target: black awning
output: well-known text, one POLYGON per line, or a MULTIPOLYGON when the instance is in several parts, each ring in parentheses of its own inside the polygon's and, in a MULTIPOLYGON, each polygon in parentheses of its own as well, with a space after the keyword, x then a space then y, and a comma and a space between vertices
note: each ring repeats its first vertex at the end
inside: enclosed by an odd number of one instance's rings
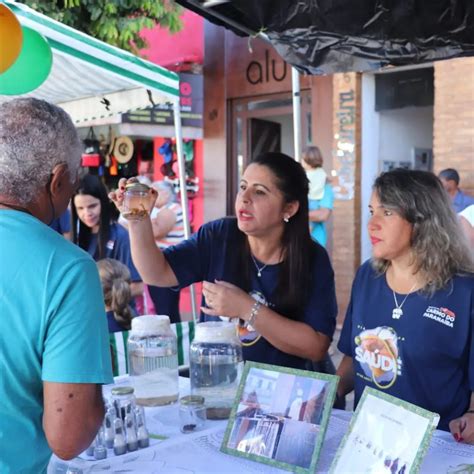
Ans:
POLYGON ((212 22, 225 27, 242 36, 265 34, 283 59, 303 72, 317 74, 375 69, 385 65, 404 65, 474 55, 474 0, 278 0, 176 0, 182 5, 198 13, 212 22))

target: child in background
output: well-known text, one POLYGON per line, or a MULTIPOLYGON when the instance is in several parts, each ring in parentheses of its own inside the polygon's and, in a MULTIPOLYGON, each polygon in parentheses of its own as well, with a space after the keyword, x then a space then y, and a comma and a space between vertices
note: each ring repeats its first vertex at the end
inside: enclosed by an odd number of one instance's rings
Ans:
POLYGON ((308 203, 311 239, 326 247, 327 239, 326 222, 329 218, 332 212, 334 205, 334 196, 332 188, 327 179, 327 173, 322 169, 323 159, 321 151, 317 146, 311 146, 306 149, 303 154, 303 167, 305 168, 309 184, 308 203))
POLYGON ((324 188, 326 183, 327 175, 322 167, 323 163, 323 158, 320 149, 314 145, 306 149, 303 155, 303 167, 305 168, 309 183, 309 191, 308 195, 309 203, 309 209, 312 210, 312 201, 318 201, 324 197, 324 188))
POLYGON ((130 278, 131 280, 129 268, 117 260, 107 258, 98 261, 97 264, 103 291, 108 323, 109 333, 121 332, 130 330, 131 326, 131 320, 134 316, 133 311, 129 304, 131 299, 130 278))

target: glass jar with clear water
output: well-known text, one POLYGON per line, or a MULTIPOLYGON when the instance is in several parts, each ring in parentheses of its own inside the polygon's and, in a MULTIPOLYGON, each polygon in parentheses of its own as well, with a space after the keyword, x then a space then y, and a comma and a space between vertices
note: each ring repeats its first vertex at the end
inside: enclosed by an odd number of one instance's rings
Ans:
POLYGON ((192 395, 204 396, 207 416, 208 419, 224 419, 229 417, 240 380, 243 368, 242 348, 237 333, 237 326, 232 322, 204 322, 196 325, 195 332, 195 337, 190 347, 190 378, 192 395))
POLYGON ((178 368, 177 339, 171 329, 169 316, 145 315, 132 319, 132 325, 128 340, 128 357, 130 382, 134 389, 135 396, 138 404, 146 406, 156 406, 169 404, 178 401, 178 368))

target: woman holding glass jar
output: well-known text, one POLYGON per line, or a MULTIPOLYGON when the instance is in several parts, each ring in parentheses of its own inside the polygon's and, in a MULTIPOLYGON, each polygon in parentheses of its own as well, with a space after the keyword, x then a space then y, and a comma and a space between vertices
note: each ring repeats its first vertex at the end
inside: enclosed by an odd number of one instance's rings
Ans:
MULTIPOLYGON (((201 320, 211 320, 223 316, 240 320, 240 333, 244 359, 294 368, 305 368, 308 360, 318 361, 325 358, 334 331, 337 312, 333 271, 326 251, 311 239, 308 220, 308 181, 301 165, 286 155, 279 153, 265 153, 252 160, 243 174, 235 204, 236 217, 223 218, 203 225, 191 238, 162 251, 155 246, 150 217, 128 221, 133 260, 145 282, 151 285, 182 288, 196 282, 203 281, 203 302, 201 320)), ((121 179, 118 190, 108 195, 121 211, 126 181, 121 179)), ((149 211, 156 199, 156 191, 150 190, 149 211)))

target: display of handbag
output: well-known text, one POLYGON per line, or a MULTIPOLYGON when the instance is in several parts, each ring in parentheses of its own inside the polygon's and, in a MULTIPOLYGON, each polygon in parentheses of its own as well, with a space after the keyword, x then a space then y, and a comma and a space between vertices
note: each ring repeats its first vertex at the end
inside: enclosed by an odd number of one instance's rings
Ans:
POLYGON ((101 163, 100 143, 96 136, 92 127, 90 127, 88 133, 87 137, 83 141, 84 147, 84 151, 82 155, 81 166, 86 167, 99 167, 101 163))

